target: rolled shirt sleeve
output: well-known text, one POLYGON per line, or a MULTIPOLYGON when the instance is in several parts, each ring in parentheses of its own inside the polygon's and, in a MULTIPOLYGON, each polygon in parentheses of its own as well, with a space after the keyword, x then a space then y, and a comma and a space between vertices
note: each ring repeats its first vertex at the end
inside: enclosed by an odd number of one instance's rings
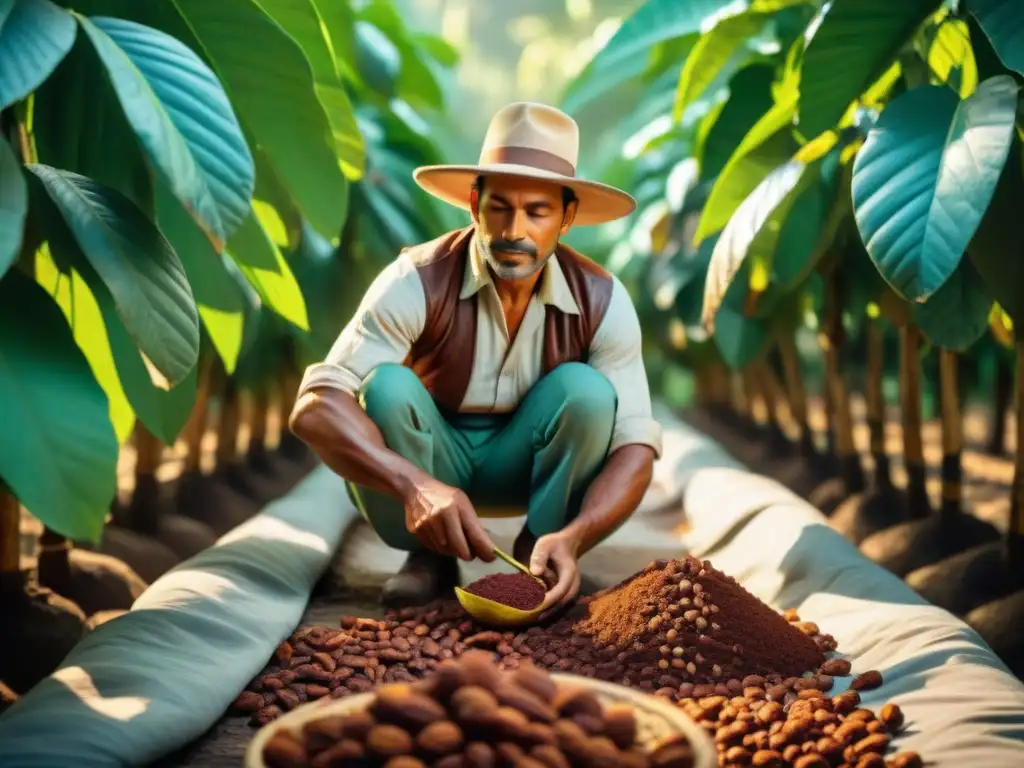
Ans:
POLYGON ((590 346, 589 364, 604 375, 612 384, 617 396, 617 410, 610 453, 627 444, 642 444, 650 446, 659 459, 662 453, 662 426, 653 418, 649 388, 641 350, 641 328, 635 308, 627 291, 618 279, 614 277, 613 293, 607 310, 590 346))
POLYGON ((309 366, 305 371, 298 393, 299 397, 315 388, 333 388, 355 395, 368 375, 381 364, 403 362, 415 340, 421 335, 426 320, 426 303, 422 283, 415 267, 404 254, 382 270, 368 289, 354 315, 343 329, 323 362, 309 366))

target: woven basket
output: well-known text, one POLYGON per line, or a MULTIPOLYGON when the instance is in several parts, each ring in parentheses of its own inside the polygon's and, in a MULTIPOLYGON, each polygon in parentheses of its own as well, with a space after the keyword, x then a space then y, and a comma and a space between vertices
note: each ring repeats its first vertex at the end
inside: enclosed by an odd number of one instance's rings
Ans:
MULTIPOLYGON (((572 686, 586 689, 594 693, 605 707, 623 702, 633 707, 638 727, 637 743, 643 749, 648 750, 663 739, 680 734, 684 735, 692 745, 694 756, 693 768, 718 768, 717 751, 709 735, 679 708, 661 698, 645 694, 630 688, 572 674, 554 673, 550 676, 559 685, 572 686)), ((367 709, 377 693, 371 692, 340 699, 323 699, 300 706, 260 729, 246 751, 245 768, 268 768, 262 758, 263 746, 281 729, 300 730, 307 723, 320 718, 348 714, 367 709)))

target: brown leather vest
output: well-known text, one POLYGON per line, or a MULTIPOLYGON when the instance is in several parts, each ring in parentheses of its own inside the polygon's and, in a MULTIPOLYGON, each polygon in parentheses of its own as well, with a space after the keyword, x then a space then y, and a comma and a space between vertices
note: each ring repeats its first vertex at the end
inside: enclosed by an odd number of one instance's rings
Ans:
MULTIPOLYGON (((422 333, 412 347, 404 363, 415 372, 435 401, 444 408, 455 413, 461 404, 469 384, 475 355, 477 316, 477 293, 465 300, 460 299, 464 273, 474 230, 473 226, 450 232, 434 240, 405 250, 417 268, 426 296, 426 322, 422 333)), ((542 376, 564 362, 586 362, 591 342, 609 306, 613 287, 611 275, 598 265, 567 246, 559 244, 556 253, 570 291, 580 310, 578 315, 568 314, 551 305, 546 305, 542 362, 542 376)))

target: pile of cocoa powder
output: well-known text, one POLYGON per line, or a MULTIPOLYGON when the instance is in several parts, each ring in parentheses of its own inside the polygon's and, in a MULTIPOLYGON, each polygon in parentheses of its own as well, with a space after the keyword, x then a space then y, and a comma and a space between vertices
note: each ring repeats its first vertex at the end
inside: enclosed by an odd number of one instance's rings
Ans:
POLYGON ((415 684, 397 683, 381 686, 367 709, 345 715, 328 715, 305 723, 301 730, 282 728, 264 745, 263 757, 269 768, 303 768, 307 766, 382 765, 386 768, 484 768, 503 764, 520 768, 568 768, 572 766, 614 766, 618 768, 692 768, 694 755, 689 741, 681 733, 652 744, 637 743, 638 726, 632 707, 620 703, 605 708, 599 699, 583 688, 559 685, 545 671, 528 664, 513 672, 500 672, 489 653, 470 652, 459 659, 445 660, 434 674, 415 684))
POLYGON ((546 589, 543 583, 521 572, 514 573, 497 573, 488 575, 477 580, 465 588, 468 593, 520 610, 532 610, 541 604, 546 594, 546 589))
MULTIPOLYGON (((756 713, 757 701, 776 701, 791 706, 804 691, 829 692, 835 675, 850 674, 849 661, 825 658, 824 653, 836 650, 836 641, 811 622, 801 622, 794 611, 779 615, 709 563, 688 557, 679 560, 651 562, 642 572, 616 586, 580 600, 572 612, 557 621, 520 631, 498 631, 476 624, 454 599, 389 613, 383 620, 343 617, 340 630, 321 626, 301 628, 278 648, 269 665, 236 700, 234 709, 251 714, 253 725, 265 724, 305 701, 328 696, 336 698, 371 690, 380 683, 414 682, 436 669, 441 662, 477 648, 492 653, 502 669, 513 670, 529 660, 544 669, 571 672, 629 686, 687 705, 717 697, 748 702, 747 715, 756 713)), ((876 687, 882 682, 876 671, 861 676, 861 688, 876 687)), ((727 739, 723 745, 748 749, 746 736, 760 740, 752 730, 735 743, 727 739)), ((852 761, 851 768, 872 768, 852 761)), ((778 765, 796 764, 788 758, 778 765)))

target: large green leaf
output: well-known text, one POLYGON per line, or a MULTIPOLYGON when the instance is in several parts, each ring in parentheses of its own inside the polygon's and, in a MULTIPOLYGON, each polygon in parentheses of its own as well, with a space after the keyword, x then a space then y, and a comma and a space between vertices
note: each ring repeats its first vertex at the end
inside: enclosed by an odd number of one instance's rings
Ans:
MULTIPOLYGON (((334 139, 328 117, 317 96, 311 67, 300 46, 252 0, 169 0, 180 14, 180 19, 165 21, 169 26, 180 28, 182 19, 206 54, 243 122, 267 154, 283 182, 314 227, 327 237, 336 238, 345 219, 347 204, 347 182, 337 159, 334 139)), ((164 29, 174 34, 176 29, 164 29)))
POLYGON ((748 295, 750 272, 749 261, 741 266, 716 315, 713 339, 725 362, 730 368, 741 369, 757 358, 764 346, 767 336, 767 326, 764 320, 745 316, 742 307, 744 298, 748 295))
POLYGON ((459 50, 440 37, 432 34, 419 32, 409 35, 409 41, 416 47, 422 50, 442 66, 450 68, 456 66, 460 59, 459 50))
POLYGON ((701 179, 713 179, 719 176, 748 133, 773 106, 771 91, 774 69, 769 65, 756 64, 740 70, 729 81, 729 97, 704 139, 700 151, 701 179))
POLYGON ((390 0, 371 0, 358 14, 360 19, 372 24, 386 35, 398 49, 401 59, 401 68, 397 83, 397 95, 412 103, 440 110, 444 104, 444 97, 440 84, 421 56, 419 51, 409 38, 401 15, 390 0))
POLYGON ((1012 143, 1018 86, 1008 75, 985 80, 971 97, 960 102, 950 89, 940 86, 923 86, 906 92, 888 105, 855 159, 852 190, 856 221, 873 262, 894 290, 908 300, 923 300, 940 288, 957 267, 990 202, 1012 143))
POLYGON ((722 232, 714 249, 707 272, 703 308, 702 323, 709 332, 714 332, 716 315, 724 297, 741 268, 747 259, 751 244, 772 215, 789 197, 804 175, 805 164, 795 159, 771 172, 740 205, 722 232))
POLYGON ((151 173, 133 128, 126 118, 103 66, 86 35, 80 35, 71 51, 50 77, 34 94, 33 131, 38 162, 80 174, 119 191, 153 218, 153 197, 151 173))
POLYGON ((985 334, 993 301, 992 296, 970 259, 963 259, 958 267, 942 286, 923 303, 914 305, 914 318, 928 339, 938 346, 962 352, 966 350, 985 334))
MULTIPOLYGON (((674 107, 674 120, 679 121, 689 105, 706 91, 723 69, 742 60, 737 54, 744 52, 748 41, 762 30, 770 18, 769 14, 748 12, 725 18, 709 31, 704 34, 690 52, 681 71, 674 107)), ((747 98, 746 93, 738 98, 747 98)))
POLYGON ((172 386, 181 382, 197 362, 199 347, 199 322, 193 297, 180 260, 162 234, 128 198, 85 177, 43 165, 30 165, 30 169, 56 207, 41 211, 43 234, 49 240, 58 264, 63 263, 58 248, 66 252, 66 262, 76 262, 79 255, 90 264, 111 293, 118 313, 138 347, 172 386))
POLYGON ((113 18, 79 19, 103 63, 127 118, 153 163, 219 249, 235 230, 248 209, 255 178, 254 163, 232 107, 216 76, 189 48, 166 33, 131 21, 113 18))
POLYGON ((723 229, 737 208, 768 174, 791 157, 796 151, 796 143, 792 135, 791 124, 795 110, 793 101, 776 103, 747 133, 716 180, 700 219, 694 240, 698 243, 708 236, 723 229))
POLYGON ((0 136, 0 279, 17 258, 22 244, 25 221, 28 209, 28 197, 26 183, 22 174, 20 162, 8 143, 0 136))
POLYGON ((799 129, 808 140, 837 125, 851 103, 885 72, 895 59, 900 49, 925 19, 941 5, 940 0, 833 0, 821 23, 803 53, 800 81, 799 129))
POLYGON ((73 17, 47 0, 17 0, 0 29, 0 111, 24 98, 45 81, 72 47, 76 34, 76 25, 73 17))
POLYGON ((357 20, 354 24, 357 69, 366 85, 376 93, 386 98, 391 98, 396 92, 402 67, 401 54, 396 44, 376 26, 365 20, 357 20))
POLYGON ((0 31, 2 31, 3 26, 13 8, 14 0, 0 0, 0 31))
POLYGON ((575 112, 615 86, 643 73, 648 64, 650 51, 656 45, 676 38, 699 35, 718 14, 734 14, 748 9, 751 4, 745 0, 690 0, 684 3, 677 0, 648 0, 624 21, 614 35, 570 85, 562 101, 563 108, 570 112, 575 112))
POLYGON ((1024 76, 1024 8, 1018 0, 970 0, 968 6, 989 38, 999 57, 1006 66, 1024 76))
POLYGON ((353 181, 361 177, 365 163, 365 152, 351 103, 342 85, 331 39, 324 35, 328 28, 324 25, 319 6, 325 6, 324 2, 317 3, 312 0, 260 0, 261 5, 301 46, 312 66, 316 93, 327 114, 339 159, 347 177, 353 181))
POLYGON ((285 260, 253 213, 244 221, 242 226, 229 244, 228 253, 267 307, 285 319, 304 330, 308 330, 309 325, 305 303, 301 290, 285 260))
POLYGON ((234 371, 242 344, 245 304, 244 295, 235 279, 225 268, 225 255, 216 253, 206 237, 164 184, 159 184, 157 188, 156 205, 159 226, 178 254, 194 294, 200 317, 213 345, 229 374, 234 371))
POLYGON ((117 439, 109 418, 107 399, 93 377, 88 363, 76 344, 59 309, 39 285, 16 270, 0 278, 0 398, 4 427, 0 432, 0 477, 33 515, 60 535, 79 540, 98 541, 107 512, 116 492, 117 439))
POLYGON ((48 247, 45 243, 34 255, 35 280, 47 291, 63 312, 72 331, 76 344, 87 359, 95 379, 106 394, 109 405, 109 416, 119 443, 123 444, 131 435, 136 418, 119 376, 102 314, 94 296, 85 280, 77 270, 69 266, 63 272, 56 264, 48 247))

